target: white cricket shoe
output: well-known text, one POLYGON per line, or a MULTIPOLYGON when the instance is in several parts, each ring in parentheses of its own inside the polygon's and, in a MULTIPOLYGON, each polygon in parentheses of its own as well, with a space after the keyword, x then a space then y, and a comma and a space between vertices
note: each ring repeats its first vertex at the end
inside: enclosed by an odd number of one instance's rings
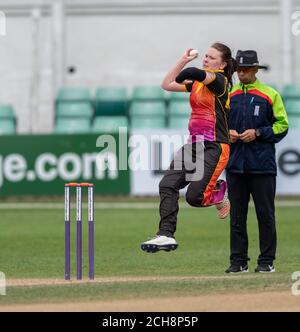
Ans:
POLYGON ((174 238, 161 235, 156 235, 155 237, 141 244, 141 249, 149 253, 154 253, 160 251, 158 250, 162 250, 169 251, 174 250, 179 246, 174 238))
POLYGON ((227 189, 226 191, 222 202, 218 204, 216 204, 216 208, 218 212, 218 215, 220 219, 224 219, 229 215, 230 211, 230 202, 228 196, 227 189))

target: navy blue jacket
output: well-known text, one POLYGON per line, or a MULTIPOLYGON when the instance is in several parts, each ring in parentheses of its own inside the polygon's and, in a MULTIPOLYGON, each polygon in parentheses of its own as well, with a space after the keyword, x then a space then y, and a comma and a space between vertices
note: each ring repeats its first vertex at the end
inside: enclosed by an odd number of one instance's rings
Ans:
POLYGON ((286 112, 281 97, 277 91, 270 87, 256 80, 253 84, 243 85, 241 82, 233 87, 230 96, 230 106, 229 129, 234 130, 241 134, 248 129, 257 129, 259 134, 253 142, 245 143, 238 139, 236 143, 231 143, 230 159, 227 167, 227 171, 235 173, 270 174, 277 174, 275 154, 275 143, 279 142, 288 132, 288 121, 286 112))

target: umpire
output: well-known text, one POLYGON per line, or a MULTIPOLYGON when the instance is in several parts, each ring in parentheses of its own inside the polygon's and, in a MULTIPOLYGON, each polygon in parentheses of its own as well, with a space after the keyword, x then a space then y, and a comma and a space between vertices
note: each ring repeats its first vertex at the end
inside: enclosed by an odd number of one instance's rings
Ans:
POLYGON ((288 131, 288 118, 281 97, 277 91, 259 81, 256 76, 259 69, 267 69, 267 67, 259 65, 256 51, 252 50, 242 51, 238 50, 236 58, 237 64, 237 72, 240 82, 233 87, 230 96, 230 119, 229 124, 231 144, 231 153, 226 173, 229 198, 231 203, 230 222, 230 266, 225 272, 229 273, 248 272, 248 250, 247 217, 249 199, 252 195, 258 220, 260 252, 255 271, 265 273, 276 272, 273 263, 275 259, 276 245, 275 209, 274 203, 276 187, 276 175, 275 144, 285 137, 288 131))

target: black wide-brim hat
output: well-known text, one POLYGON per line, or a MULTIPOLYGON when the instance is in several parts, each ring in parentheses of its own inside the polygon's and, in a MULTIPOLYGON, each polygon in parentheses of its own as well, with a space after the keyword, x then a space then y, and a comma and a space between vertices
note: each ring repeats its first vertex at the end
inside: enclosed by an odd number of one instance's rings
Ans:
POLYGON ((252 50, 245 50, 247 51, 238 50, 236 56, 236 66, 239 67, 256 67, 260 69, 269 69, 269 66, 267 65, 260 65, 258 60, 257 53, 256 51, 252 50))

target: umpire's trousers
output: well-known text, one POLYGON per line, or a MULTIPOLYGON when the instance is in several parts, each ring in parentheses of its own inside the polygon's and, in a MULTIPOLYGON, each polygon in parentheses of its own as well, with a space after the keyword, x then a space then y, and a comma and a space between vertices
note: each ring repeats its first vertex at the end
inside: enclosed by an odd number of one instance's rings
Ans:
MULTIPOLYGON (((177 216, 179 208, 178 204, 179 196, 179 190, 189 185, 186 194, 186 200, 192 207, 203 207, 220 203, 223 199, 225 190, 224 187, 216 187, 218 178, 228 163, 229 157, 229 145, 224 143, 212 142, 200 142, 186 145, 176 154, 181 157, 182 165, 180 170, 174 168, 174 159, 165 174, 159 185, 160 201, 160 221, 158 235, 163 235, 173 237, 176 230, 177 216), (184 149, 191 152, 193 160, 202 161, 202 169, 203 175, 200 180, 190 181, 188 176, 190 172, 186 167, 185 159, 182 155, 184 149), (203 149, 197 149, 200 143, 203 149)), ((175 161, 178 159, 175 156, 175 161)))
POLYGON ((251 193, 255 207, 259 230, 259 239, 260 253, 257 264, 267 264, 271 265, 275 259, 276 245, 275 210, 274 204, 276 185, 276 176, 268 174, 239 174, 227 172, 226 176, 228 188, 228 192, 231 205, 230 218, 230 262, 234 265, 245 265, 249 259, 248 253, 247 217, 249 200, 251 193))

